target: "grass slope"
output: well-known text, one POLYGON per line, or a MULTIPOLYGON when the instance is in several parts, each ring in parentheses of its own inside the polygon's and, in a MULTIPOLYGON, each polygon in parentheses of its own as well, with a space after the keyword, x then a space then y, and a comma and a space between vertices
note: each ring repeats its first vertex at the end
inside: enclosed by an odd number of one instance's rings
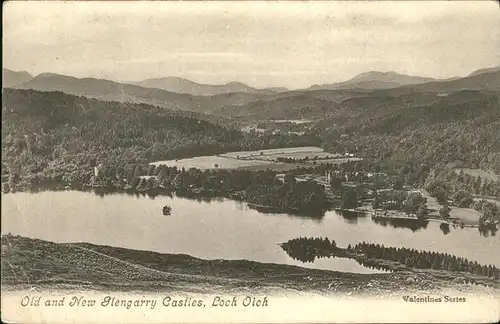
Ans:
POLYGON ((400 272, 387 274, 358 274, 309 269, 293 266, 253 262, 244 260, 204 260, 181 254, 165 254, 84 243, 56 243, 6 234, 2 236, 1 281, 3 290, 20 290, 32 287, 55 289, 89 289, 111 291, 176 291, 210 293, 216 292, 239 291, 247 289, 254 291, 279 291, 326 292, 342 294, 373 293, 388 295, 395 291, 429 291, 444 288, 448 285, 424 274, 400 272))

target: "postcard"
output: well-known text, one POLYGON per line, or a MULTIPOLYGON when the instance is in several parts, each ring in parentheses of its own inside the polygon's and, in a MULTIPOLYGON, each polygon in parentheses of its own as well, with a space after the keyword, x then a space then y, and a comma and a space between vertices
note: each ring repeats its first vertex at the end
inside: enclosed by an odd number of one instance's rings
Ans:
POLYGON ((1 226, 1 317, 5 323, 483 323, 500 321, 500 28, 500 9, 495 1, 370 1, 293 2, 237 1, 9 1, 3 7, 1 226))

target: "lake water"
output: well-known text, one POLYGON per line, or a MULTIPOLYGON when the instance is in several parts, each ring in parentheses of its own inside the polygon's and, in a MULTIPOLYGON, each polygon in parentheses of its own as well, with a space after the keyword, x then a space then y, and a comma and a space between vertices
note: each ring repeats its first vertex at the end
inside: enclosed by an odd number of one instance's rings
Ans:
POLYGON ((445 236, 437 223, 430 222, 422 228, 418 226, 412 229, 400 225, 396 227, 386 224, 377 224, 368 217, 359 217, 327 212, 323 218, 315 219, 283 214, 262 214, 249 208, 245 204, 225 199, 209 202, 201 202, 184 198, 159 196, 153 199, 147 197, 122 194, 107 195, 103 197, 90 192, 63 191, 50 192, 2 194, 2 234, 8 233, 57 242, 85 242, 166 253, 182 253, 205 259, 245 259, 254 261, 286 264, 351 272, 366 273, 375 271, 363 267, 350 259, 322 259, 310 264, 304 264, 289 257, 277 244, 298 237, 327 237, 334 240, 342 247, 362 241, 379 243, 388 246, 404 247, 450 253, 486 264, 500 265, 500 235, 484 237, 474 228, 453 229, 445 236), (171 216, 162 216, 162 206, 169 204, 172 208, 171 216))

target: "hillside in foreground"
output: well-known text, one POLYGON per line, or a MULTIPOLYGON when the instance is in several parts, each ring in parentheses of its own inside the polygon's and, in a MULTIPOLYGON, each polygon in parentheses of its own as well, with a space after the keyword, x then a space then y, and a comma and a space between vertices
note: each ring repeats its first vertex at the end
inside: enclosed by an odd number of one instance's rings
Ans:
POLYGON ((56 243, 10 235, 2 235, 1 281, 3 290, 20 290, 36 287, 41 288, 110 291, 178 291, 204 293, 239 291, 246 290, 271 292, 284 291, 293 291, 344 294, 375 294, 387 296, 404 292, 434 292, 453 288, 463 292, 480 291, 484 293, 492 293, 492 289, 484 287, 463 285, 459 283, 440 281, 426 274, 400 272, 381 274, 359 274, 309 269, 295 266, 261 263, 243 260, 204 260, 181 254, 166 254, 82 243, 56 243))

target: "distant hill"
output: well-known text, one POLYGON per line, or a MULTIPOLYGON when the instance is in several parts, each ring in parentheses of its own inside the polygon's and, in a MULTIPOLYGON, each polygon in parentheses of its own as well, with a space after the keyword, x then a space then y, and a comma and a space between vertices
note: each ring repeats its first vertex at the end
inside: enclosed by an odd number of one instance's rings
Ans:
POLYGON ((325 149, 335 152, 355 152, 375 166, 387 167, 395 169, 411 166, 433 166, 440 163, 457 165, 463 167, 480 168, 500 174, 500 136, 498 136, 500 127, 500 97, 499 93, 473 90, 464 90, 443 95, 438 92, 413 92, 397 96, 388 95, 382 91, 374 92, 365 97, 352 98, 340 103, 334 113, 318 121, 312 133, 323 139, 325 144, 325 149), (342 133, 347 135, 341 139, 342 133))
POLYGON ((216 107, 235 104, 243 104, 253 100, 259 99, 262 95, 258 93, 247 93, 241 92, 222 94, 211 96, 195 96, 168 91, 156 88, 150 88, 100 79, 92 78, 77 78, 64 75, 49 73, 43 73, 24 83, 13 86, 18 89, 31 89, 39 91, 60 91, 69 94, 97 98, 103 100, 110 100, 124 102, 133 102, 150 104, 177 110, 187 110, 199 112, 205 112, 216 107))
POLYGON ((478 96, 470 93, 494 92, 500 90, 500 72, 492 72, 470 77, 455 79, 450 81, 430 82, 419 84, 414 84, 395 88, 370 90, 364 89, 349 89, 294 91, 277 94, 239 105, 229 105, 213 109, 209 113, 244 120, 283 119, 314 119, 318 120, 332 118, 352 118, 358 116, 365 116, 362 118, 371 118, 407 108, 427 106, 447 102, 451 99, 462 98, 467 102, 478 96), (460 91, 462 96, 449 96, 460 91))
POLYGON ((32 79, 34 77, 25 71, 15 71, 4 68, 2 70, 2 86, 3 88, 7 87, 11 87, 28 81, 32 79))
MULTIPOLYGON (((374 131, 378 133, 397 133, 424 126, 454 122, 461 122, 478 119, 483 119, 500 120, 500 103, 496 94, 472 90, 465 90, 463 91, 455 92, 447 96, 438 96, 434 97, 431 95, 423 96, 418 100, 414 100, 412 104, 403 105, 398 109, 393 105, 392 109, 388 109, 389 105, 383 111, 379 111, 379 118, 366 120, 366 115, 361 115, 357 123, 352 124, 353 130, 360 131, 359 124, 367 126, 361 128, 363 132, 369 132, 374 131)), ((394 99, 393 103, 397 103, 400 99, 405 98, 407 103, 410 103, 409 98, 417 96, 413 94, 409 96, 404 96, 394 99)), ((497 136, 497 142, 500 138, 497 136)))
MULTIPOLYGON (((216 121, 213 116, 183 111, 178 111, 142 104, 100 100, 70 95, 59 92, 43 92, 8 88, 3 90, 2 105, 2 137, 9 144, 1 148, 7 150, 16 138, 22 139, 27 135, 39 138, 46 137, 43 143, 37 143, 38 147, 32 146, 33 159, 44 165, 48 159, 56 159, 51 153, 58 144, 73 157, 73 162, 80 160, 88 166, 92 154, 102 161, 116 163, 127 149, 128 153, 123 159, 139 162, 183 156, 192 156, 207 152, 211 154, 220 153, 226 147, 240 148, 236 142, 242 138, 242 133, 231 124, 216 121), (49 140, 47 134, 51 135, 49 140)), ((17 157, 22 152, 11 149, 9 157, 17 157)))
POLYGON ((371 71, 369 72, 363 73, 356 76, 350 80, 343 82, 343 84, 357 84, 365 82, 378 82, 391 83, 400 85, 417 84, 434 81, 437 79, 416 76, 412 76, 398 73, 392 71, 388 72, 371 71))
MULTIPOLYGON (((428 81, 433 79, 408 76, 392 72, 387 73, 375 72, 365 73, 343 83, 345 88, 314 90, 277 91, 285 89, 273 89, 277 92, 263 89, 253 92, 231 92, 208 96, 187 94, 93 78, 76 78, 63 75, 47 73, 41 74, 21 84, 12 87, 20 89, 32 89, 40 91, 59 91, 70 94, 112 101, 143 103, 176 110, 190 111, 243 120, 286 119, 319 119, 342 115, 345 119, 364 112, 368 113, 414 106, 431 104, 442 96, 465 90, 486 91, 500 91, 500 71, 496 71, 445 81, 428 81), (409 84, 391 88, 392 85, 410 82, 422 82, 417 84, 409 84), (382 87, 382 83, 385 88, 368 89, 375 87, 382 87)), ((236 83, 229 83, 230 89, 241 90, 247 86, 236 83)), ((191 81, 182 79, 189 85, 191 81)))
POLYGON ((283 87, 265 87, 267 88, 263 88, 262 90, 266 90, 277 93, 286 92, 291 91, 287 88, 283 87))
POLYGON ((335 108, 336 102, 319 98, 306 93, 291 93, 287 96, 278 96, 271 99, 269 98, 257 100, 241 105, 233 105, 220 107, 211 111, 212 114, 245 120, 281 119, 309 119, 322 118, 335 108))
POLYGON ((149 79, 138 82, 134 82, 133 84, 144 87, 161 89, 172 92, 189 94, 192 95, 210 96, 220 94, 235 93, 239 92, 248 93, 261 93, 268 94, 276 92, 286 91, 288 89, 276 88, 257 89, 239 82, 232 82, 221 85, 214 85, 197 83, 183 78, 175 77, 166 77, 164 78, 149 79))
POLYGON ((386 89, 393 88, 405 85, 416 84, 420 84, 435 81, 438 79, 413 76, 397 73, 392 71, 388 72, 370 71, 371 72, 362 73, 347 81, 338 83, 319 85, 315 85, 307 89, 310 90, 328 90, 345 89, 386 89))
POLYGON ((496 72, 500 72, 500 66, 498 66, 494 67, 481 69, 475 71, 468 75, 470 76, 474 76, 486 73, 496 72))
POLYGON ((454 92, 466 90, 491 91, 500 91, 500 71, 494 71, 492 72, 487 72, 474 75, 449 81, 437 81, 414 85, 405 86, 394 89, 393 93, 397 93, 419 91, 446 92, 454 92))

